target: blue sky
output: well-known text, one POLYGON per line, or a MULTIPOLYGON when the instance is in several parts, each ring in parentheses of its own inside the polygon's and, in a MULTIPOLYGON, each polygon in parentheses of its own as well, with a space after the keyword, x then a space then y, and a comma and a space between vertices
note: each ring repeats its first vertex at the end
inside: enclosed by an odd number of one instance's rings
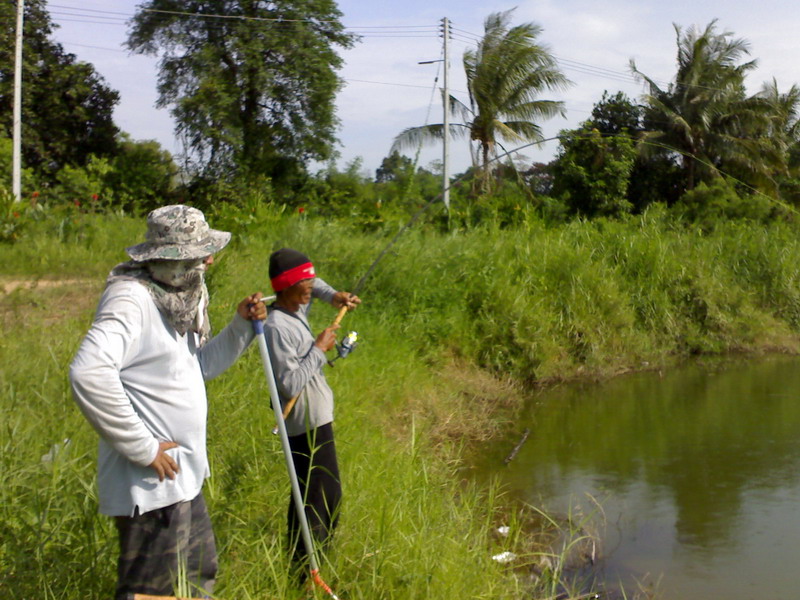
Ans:
MULTIPOLYGON (((441 95, 432 93, 437 72, 441 83, 441 64, 418 65, 420 61, 440 59, 441 41, 436 32, 442 16, 450 19, 454 34, 451 46, 450 92, 466 102, 466 90, 461 63, 462 52, 482 34, 484 18, 490 13, 515 8, 513 23, 534 22, 543 28, 540 39, 558 59, 566 76, 574 83, 569 89, 541 96, 565 101, 568 116, 541 123, 547 137, 584 121, 604 91, 622 91, 637 99, 644 89, 631 77, 627 64, 633 58, 640 70, 660 81, 668 82, 675 72, 675 32, 672 24, 703 27, 716 17, 719 29, 728 30, 751 43, 751 58, 758 59, 759 67, 747 82, 752 93, 774 77, 783 91, 800 81, 797 34, 800 29, 800 11, 795 0, 763 0, 759 3, 726 0, 524 0, 514 3, 480 0, 445 1, 441 0, 341 0, 344 26, 364 35, 356 47, 343 53, 346 64, 340 74, 346 82, 338 97, 340 167, 360 157, 363 171, 372 173, 388 153, 395 135, 406 127, 442 121, 441 95)), ((119 91, 122 99, 114 115, 119 126, 137 139, 156 139, 167 149, 177 153, 180 149, 172 134, 173 125, 167 109, 155 109, 156 59, 132 55, 121 49, 128 30, 123 21, 134 13, 137 0, 56 0, 48 3, 53 21, 60 25, 54 36, 70 52, 93 64, 111 87, 119 91)), ((452 141, 452 172, 459 173, 470 164, 464 141, 452 141)), ((526 148, 521 154, 529 160, 549 160, 557 149, 553 141, 539 148, 526 148)), ((421 167, 441 158, 441 148, 427 147, 420 154, 421 167)))

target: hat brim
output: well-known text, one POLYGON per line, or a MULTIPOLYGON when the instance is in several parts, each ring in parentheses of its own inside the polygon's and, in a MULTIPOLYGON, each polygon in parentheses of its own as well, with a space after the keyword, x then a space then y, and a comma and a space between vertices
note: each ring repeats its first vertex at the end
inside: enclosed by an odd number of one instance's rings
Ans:
POLYGON ((204 258, 221 250, 228 244, 231 238, 231 233, 211 229, 205 238, 197 242, 182 244, 159 244, 151 242, 145 242, 126 248, 126 252, 134 261, 141 262, 149 260, 190 260, 204 258))

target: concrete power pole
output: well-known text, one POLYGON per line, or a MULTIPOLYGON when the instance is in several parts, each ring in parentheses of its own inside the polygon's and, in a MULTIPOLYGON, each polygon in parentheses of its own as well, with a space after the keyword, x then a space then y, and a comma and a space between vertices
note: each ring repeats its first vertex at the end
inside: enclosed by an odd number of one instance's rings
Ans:
POLYGON ((443 36, 443 91, 443 104, 444 108, 443 125, 443 201, 449 211, 449 204, 450 168, 449 161, 449 127, 450 123, 449 94, 448 80, 449 76, 449 34, 450 26, 448 17, 442 18, 443 36))
POLYGON ((24 0, 17 0, 17 21, 16 36, 14 82, 13 119, 13 146, 12 169, 12 193, 17 202, 21 199, 21 98, 22 64, 23 24, 24 0))

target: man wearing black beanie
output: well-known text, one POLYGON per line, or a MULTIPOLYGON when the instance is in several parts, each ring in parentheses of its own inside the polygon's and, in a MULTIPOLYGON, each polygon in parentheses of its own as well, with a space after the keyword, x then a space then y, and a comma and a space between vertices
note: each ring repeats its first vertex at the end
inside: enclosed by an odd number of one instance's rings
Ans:
MULTIPOLYGON (((325 353, 334 347, 338 325, 328 327, 315 337, 308 323, 308 314, 312 297, 319 298, 337 308, 353 309, 361 302, 358 297, 347 292, 338 292, 317 276, 309 257, 293 249, 283 248, 271 254, 269 261, 269 277, 277 297, 265 325, 266 339, 282 405, 299 394, 299 398, 286 419, 286 424, 293 460, 300 484, 302 497, 306 499, 305 509, 312 535, 324 547, 329 541, 337 522, 341 493, 341 487, 333 433, 333 394, 324 376, 323 368, 327 362, 325 353)), ((307 558, 299 533, 299 522, 290 496, 288 516, 289 542, 293 560, 298 568, 302 568, 307 558)))

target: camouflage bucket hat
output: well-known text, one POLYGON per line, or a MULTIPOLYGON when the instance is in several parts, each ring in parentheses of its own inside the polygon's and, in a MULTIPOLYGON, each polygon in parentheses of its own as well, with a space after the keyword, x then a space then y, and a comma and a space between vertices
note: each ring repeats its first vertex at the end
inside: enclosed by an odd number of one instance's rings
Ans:
POLYGON ((168 260, 183 260, 200 259, 217 252, 226 246, 231 239, 231 233, 211 229, 200 210, 183 205, 172 205, 159 208, 150 212, 147 218, 147 226, 146 241, 125 249, 134 261, 140 262, 155 259, 168 260))

